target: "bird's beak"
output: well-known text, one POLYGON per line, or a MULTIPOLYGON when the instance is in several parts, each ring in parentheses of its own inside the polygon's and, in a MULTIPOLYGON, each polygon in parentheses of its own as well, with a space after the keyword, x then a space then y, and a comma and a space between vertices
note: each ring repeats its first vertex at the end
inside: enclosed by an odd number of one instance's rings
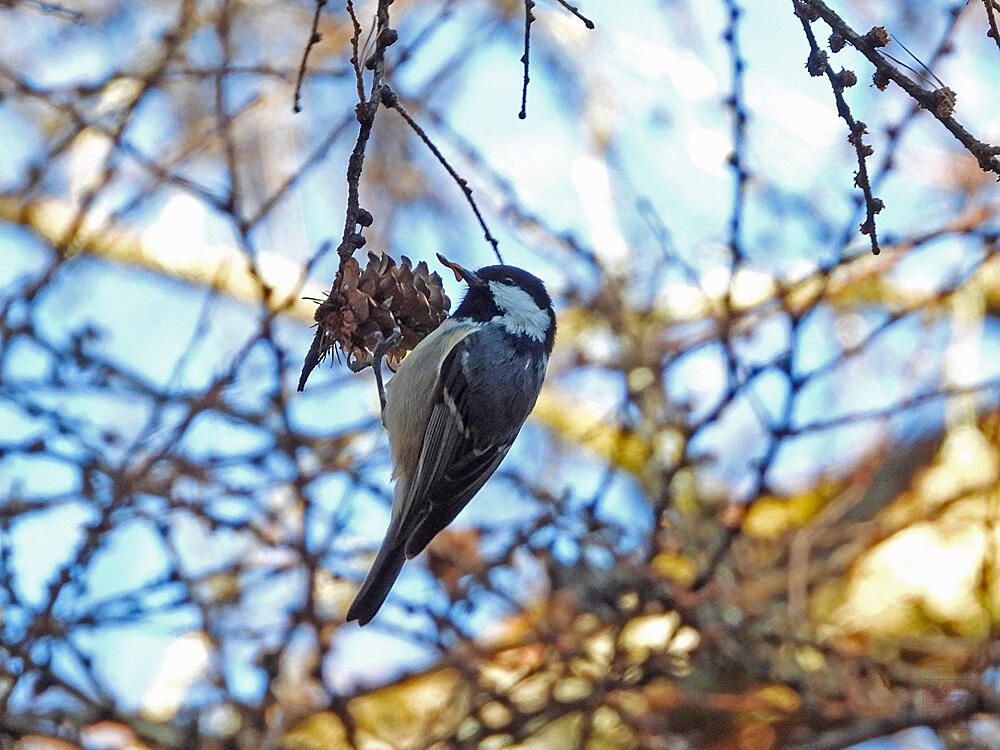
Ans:
POLYGON ((485 286, 485 282, 474 272, 456 263, 449 261, 438 252, 437 257, 442 264, 454 272, 457 281, 464 281, 471 287, 477 287, 481 288, 485 286))

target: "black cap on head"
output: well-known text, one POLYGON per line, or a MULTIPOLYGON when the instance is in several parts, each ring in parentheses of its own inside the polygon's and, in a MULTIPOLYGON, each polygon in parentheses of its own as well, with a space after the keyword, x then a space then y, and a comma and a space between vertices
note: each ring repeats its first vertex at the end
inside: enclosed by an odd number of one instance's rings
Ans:
POLYGON ((530 295, 540 309, 546 309, 551 307, 551 299, 542 281, 532 274, 518 267, 507 265, 493 265, 480 268, 475 273, 478 278, 484 282, 497 281, 511 284, 520 288, 530 295))
POLYGON ((542 335, 546 351, 551 352, 554 341, 555 329, 555 318, 550 297, 542 281, 532 274, 518 267, 507 265, 494 265, 482 267, 475 271, 471 271, 455 263, 448 261, 439 254, 438 259, 455 273, 457 279, 465 281, 469 286, 467 293, 453 315, 457 318, 465 318, 485 322, 504 314, 495 296, 505 296, 500 294, 500 290, 491 288, 491 283, 496 283, 519 290, 528 295, 537 308, 548 313, 548 322, 542 335))
POLYGON ((486 291, 490 281, 496 281, 520 288, 530 295, 540 310, 551 308, 551 300, 541 279, 518 267, 507 265, 494 265, 482 267, 475 271, 471 271, 457 263, 448 260, 438 252, 437 257, 441 263, 453 271, 457 280, 466 282, 471 287, 465 298, 468 298, 473 290, 479 290, 486 291))

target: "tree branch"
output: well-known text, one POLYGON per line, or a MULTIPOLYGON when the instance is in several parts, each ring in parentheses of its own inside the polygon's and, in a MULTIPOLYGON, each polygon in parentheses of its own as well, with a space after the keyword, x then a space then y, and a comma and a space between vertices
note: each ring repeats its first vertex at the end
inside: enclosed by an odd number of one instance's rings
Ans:
MULTIPOLYGON (((1000 148, 986 143, 973 136, 952 114, 953 107, 948 106, 948 89, 928 90, 916 83, 878 52, 876 46, 868 35, 859 34, 821 0, 796 0, 813 11, 833 29, 867 58, 885 79, 893 81, 930 113, 974 156, 982 170, 1000 175, 1000 148)), ((951 105, 954 101, 951 93, 951 105)))

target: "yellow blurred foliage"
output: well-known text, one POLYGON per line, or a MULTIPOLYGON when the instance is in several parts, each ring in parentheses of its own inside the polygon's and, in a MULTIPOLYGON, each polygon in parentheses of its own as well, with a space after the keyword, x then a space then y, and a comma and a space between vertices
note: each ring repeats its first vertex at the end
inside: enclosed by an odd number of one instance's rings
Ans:
MULTIPOLYGON (((429 738, 451 739, 477 732, 480 724, 489 730, 502 728, 510 721, 512 708, 528 714, 542 709, 553 701, 570 706, 586 700, 594 693, 594 686, 606 680, 621 654, 629 664, 640 665, 656 654, 669 654, 682 661, 700 643, 697 631, 681 624, 681 618, 674 612, 655 615, 640 615, 627 622, 615 638, 611 628, 599 623, 596 631, 586 626, 593 618, 585 613, 578 616, 583 626, 570 628, 564 643, 551 644, 524 642, 520 646, 496 648, 488 658, 475 664, 477 683, 510 698, 509 706, 492 700, 470 715, 473 687, 459 669, 444 666, 352 699, 346 707, 357 731, 356 742, 360 749, 423 747, 429 738)), ((286 734, 281 745, 286 750, 336 750, 350 747, 348 729, 335 711, 323 710, 303 719, 286 734)), ((566 718, 537 727, 531 738, 520 744, 503 743, 505 747, 562 748, 562 738, 579 733, 579 720, 566 718)), ((601 716, 594 714, 592 730, 597 743, 592 747, 627 748, 629 737, 616 711, 605 709, 601 716)), ((757 707, 782 709, 791 698, 775 686, 759 694, 757 707)), ((648 708, 641 688, 636 692, 621 692, 622 710, 648 708)))
POLYGON ((748 511, 743 521, 743 531, 753 537, 765 539, 776 539, 790 530, 802 527, 816 516, 840 490, 840 482, 821 482, 815 487, 788 498, 765 496, 755 502, 748 511))
POLYGON ((285 736, 281 746, 289 750, 332 750, 349 747, 347 730, 339 717, 331 711, 322 711, 312 715, 303 721, 285 736))
POLYGON ((544 388, 534 408, 533 417, 542 421, 565 441, 579 445, 593 454, 614 464, 628 472, 638 475, 644 471, 653 453, 650 443, 634 433, 621 428, 615 423, 577 403, 570 403, 565 397, 544 388))
POLYGON ((1000 547, 1000 490, 996 486, 1000 474, 995 417, 989 417, 981 425, 960 423, 948 431, 931 465, 916 476, 911 489, 901 494, 879 519, 891 531, 885 539, 865 552, 849 572, 839 605, 830 612, 829 620, 838 632, 865 632, 885 637, 932 632, 942 629, 976 640, 988 636, 1000 613, 1000 590, 995 584, 996 552, 1000 547))
MULTIPOLYGON (((434 736, 451 737, 469 709, 462 697, 461 680, 457 669, 439 669, 401 682, 351 700, 348 708, 359 735, 358 748, 415 747, 434 736)), ((306 718, 285 735, 281 745, 288 750, 332 750, 351 747, 348 732, 341 718, 333 711, 321 711, 306 718)))
POLYGON ((652 567, 658 574, 683 586, 689 586, 696 578, 698 570, 694 561, 683 555, 672 552, 661 552, 654 557, 651 563, 652 567))

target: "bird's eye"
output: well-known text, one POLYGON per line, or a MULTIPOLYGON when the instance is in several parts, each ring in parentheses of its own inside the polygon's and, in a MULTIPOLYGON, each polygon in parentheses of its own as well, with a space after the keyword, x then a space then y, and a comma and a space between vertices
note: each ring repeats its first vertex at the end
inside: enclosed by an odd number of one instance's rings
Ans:
POLYGON ((513 285, 514 284, 514 280, 512 276, 508 275, 505 275, 501 280, 502 283, 507 284, 513 285))

